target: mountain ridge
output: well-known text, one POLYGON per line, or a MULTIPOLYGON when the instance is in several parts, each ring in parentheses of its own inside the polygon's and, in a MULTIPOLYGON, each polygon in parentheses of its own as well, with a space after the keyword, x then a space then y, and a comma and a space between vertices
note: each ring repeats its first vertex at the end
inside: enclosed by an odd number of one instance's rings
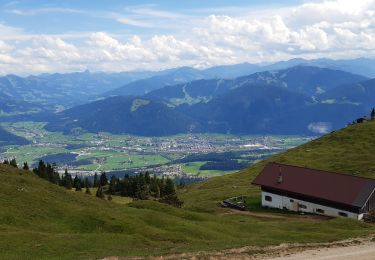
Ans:
POLYGON ((323 68, 319 68, 308 66, 298 66, 284 70, 263 72, 241 77, 231 80, 200 80, 159 89, 140 97, 130 97, 144 99, 156 106, 147 113, 137 114, 136 120, 132 117, 127 116, 130 99, 119 96, 102 100, 58 113, 55 121, 50 122, 47 126, 47 130, 70 132, 69 128, 80 127, 88 131, 104 131, 114 133, 126 133, 144 135, 167 135, 180 133, 199 132, 246 134, 319 134, 343 127, 353 118, 361 116, 368 112, 365 106, 350 104, 333 104, 321 101, 317 97, 329 90, 339 88, 340 84, 351 82, 355 84, 367 79, 365 77, 345 72, 323 68), (113 100, 124 100, 123 107, 118 104, 114 107, 113 100), (106 116, 102 115, 101 110, 109 111, 106 116), (159 112, 164 111, 166 115, 161 117, 159 112), (336 116, 344 111, 343 116, 336 116), (93 115, 99 113, 97 117, 93 115))

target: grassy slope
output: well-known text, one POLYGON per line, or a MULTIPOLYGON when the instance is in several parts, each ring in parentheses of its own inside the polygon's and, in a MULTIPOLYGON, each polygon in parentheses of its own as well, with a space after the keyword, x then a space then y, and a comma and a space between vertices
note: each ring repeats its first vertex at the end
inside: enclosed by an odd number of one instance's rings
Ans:
POLYGON ((191 209, 196 209, 208 211, 217 211, 216 202, 228 197, 240 194, 252 194, 257 197, 260 189, 249 184, 268 162, 277 162, 319 169, 333 171, 345 174, 350 174, 373 178, 375 178, 375 122, 369 122, 369 123, 354 125, 340 131, 335 132, 310 142, 267 159, 237 173, 217 178, 213 178, 205 182, 189 187, 186 192, 181 194, 186 203, 185 207, 191 209))
MULTIPOLYGON (((206 182, 189 187, 180 193, 186 203, 183 209, 177 209, 150 201, 132 203, 128 206, 101 200, 81 193, 71 192, 50 184, 27 172, 22 172, 6 166, 0 166, 0 175, 3 181, 0 190, 0 257, 8 259, 17 258, 57 258, 61 259, 84 258, 96 258, 113 255, 138 255, 161 254, 186 251, 212 250, 250 245, 266 245, 290 242, 330 241, 349 237, 375 233, 375 226, 347 219, 336 219, 325 221, 292 218, 280 219, 263 218, 240 215, 224 215, 224 210, 217 207, 216 203, 226 197, 244 194, 253 196, 254 200, 259 199, 259 188, 249 186, 250 182, 266 162, 262 162, 235 174, 210 179, 206 182)), ((375 154, 375 122, 361 125, 357 125, 276 156, 269 160, 349 173, 356 173, 367 176, 375 176, 374 160, 375 154)))

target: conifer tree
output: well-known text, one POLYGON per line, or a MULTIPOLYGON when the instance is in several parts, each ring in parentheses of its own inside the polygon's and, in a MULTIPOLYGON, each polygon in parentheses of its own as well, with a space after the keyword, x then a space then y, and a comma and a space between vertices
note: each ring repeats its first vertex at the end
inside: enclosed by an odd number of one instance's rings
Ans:
POLYGON ((147 185, 150 185, 151 181, 150 173, 147 171, 146 170, 145 177, 145 181, 147 185))
POLYGON ((75 191, 82 191, 81 182, 79 182, 81 181, 77 182, 76 186, 75 191))
POLYGON ((102 186, 99 186, 96 192, 96 197, 103 199, 105 198, 104 192, 103 191, 102 186))
POLYGON ((375 108, 373 108, 371 114, 371 120, 375 120, 375 108))
POLYGON ((164 191, 164 196, 172 195, 176 193, 175 187, 173 181, 171 179, 167 178, 164 191))
POLYGON ((28 172, 29 168, 28 163, 26 162, 24 162, 23 166, 23 170, 27 170, 28 172))
POLYGON ((66 168, 65 171, 63 179, 63 183, 64 187, 68 189, 72 189, 73 185, 73 181, 72 177, 68 172, 66 168))
POLYGON ((12 167, 18 168, 17 163, 15 158, 13 158, 9 163, 9 165, 14 166, 12 167))
POLYGON ((100 177, 100 182, 99 180, 100 184, 98 185, 103 186, 104 186, 108 184, 108 180, 105 172, 103 172, 100 177))
POLYGON ((97 172, 96 174, 95 172, 94 176, 93 187, 98 187, 99 185, 97 172))
POLYGON ((110 190, 108 190, 110 194, 115 194, 115 193, 117 190, 118 183, 118 179, 113 175, 110 180, 109 189, 110 190))
POLYGON ((133 184, 131 184, 129 175, 126 174, 123 179, 121 183, 121 196, 131 196, 131 185, 133 184))
POLYGON ((52 164, 51 166, 48 162, 47 164, 46 169, 46 174, 45 178, 50 181, 50 182, 55 183, 54 168, 53 170, 52 164))
POLYGON ((92 186, 92 184, 88 177, 87 176, 84 180, 84 187, 88 187, 91 188, 92 186))
POLYGON ((80 181, 77 175, 75 175, 75 178, 73 180, 73 187, 76 188, 77 188, 78 184, 80 184, 80 181))
POLYGON ((9 164, 9 160, 7 159, 6 158, 3 162, 3 164, 8 165, 9 164))
POLYGON ((47 174, 46 173, 46 166, 45 164, 41 159, 38 164, 37 170, 36 173, 39 177, 46 179, 47 174))

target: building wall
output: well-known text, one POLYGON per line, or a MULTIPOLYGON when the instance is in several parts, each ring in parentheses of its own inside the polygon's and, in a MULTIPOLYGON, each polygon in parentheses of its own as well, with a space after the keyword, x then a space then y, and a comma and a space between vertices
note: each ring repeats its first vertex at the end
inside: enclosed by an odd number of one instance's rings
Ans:
POLYGON ((347 215, 348 218, 357 219, 359 220, 363 218, 363 214, 358 214, 351 212, 338 209, 317 204, 296 199, 289 197, 279 195, 268 192, 262 191, 262 207, 268 207, 296 211, 302 212, 311 213, 336 217, 340 216, 339 212, 340 213, 348 214, 347 215), (266 201, 266 196, 272 197, 272 201, 266 201))
POLYGON ((373 191, 371 195, 365 205, 362 209, 363 212, 371 212, 375 211, 375 191, 373 191))

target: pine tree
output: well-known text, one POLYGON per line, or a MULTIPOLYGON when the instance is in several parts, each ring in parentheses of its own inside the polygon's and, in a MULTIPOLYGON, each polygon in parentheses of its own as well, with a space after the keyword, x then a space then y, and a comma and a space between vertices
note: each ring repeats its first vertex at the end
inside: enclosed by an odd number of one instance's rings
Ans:
POLYGON ((103 191, 102 186, 99 186, 96 192, 96 197, 103 199, 105 198, 104 192, 103 191))
POLYGON ((45 164, 41 159, 38 164, 37 170, 36 173, 39 177, 46 179, 47 174, 46 171, 46 166, 45 164))
POLYGON ((104 186, 108 184, 108 180, 105 172, 103 172, 100 177, 100 184, 98 185, 103 186, 104 186))
POLYGON ((92 187, 92 183, 90 181, 88 177, 87 176, 84 180, 84 187, 88 187, 91 188, 92 187))
POLYGON ((168 178, 167 178, 166 182, 163 196, 167 196, 176 194, 175 186, 172 180, 168 178))
POLYGON ((150 185, 151 181, 150 173, 147 171, 146 170, 145 177, 145 181, 147 185, 150 185))
POLYGON ((28 172, 29 168, 28 163, 26 162, 24 162, 23 166, 23 170, 27 170, 28 172))
POLYGON ((121 192, 121 196, 131 196, 131 188, 132 184, 131 184, 129 175, 126 174, 123 179, 121 183, 121 187, 120 188, 121 192))
POLYGON ((14 166, 12 167, 18 168, 17 163, 15 158, 13 158, 9 163, 9 165, 14 166))
POLYGON ((78 185, 80 185, 80 181, 77 175, 75 175, 75 178, 73 180, 73 187, 76 188, 77 188, 78 185))
POLYGON ((109 189, 110 190, 108 190, 110 194, 115 194, 116 191, 117 193, 118 179, 113 175, 110 180, 109 189))
POLYGON ((7 159, 6 158, 3 162, 3 164, 8 165, 9 165, 9 160, 7 159))
POLYGON ((86 189, 85 193, 91 195, 90 186, 90 182, 89 184, 88 178, 85 178, 85 185, 86 189))
POLYGON ((76 186, 75 191, 82 191, 81 182, 79 182, 81 181, 77 182, 76 186))
POLYGON ((68 173, 67 169, 65 169, 65 173, 64 174, 62 184, 63 182, 64 187, 68 189, 72 189, 73 185, 73 181, 72 176, 68 173))
POLYGON ((375 108, 373 108, 371 114, 371 120, 375 120, 375 108))
POLYGON ((94 178, 93 187, 98 187, 99 185, 98 180, 98 176, 96 172, 94 175, 94 178))
POLYGON ((56 180, 55 179, 54 170, 52 166, 52 164, 51 166, 48 162, 47 164, 46 169, 46 179, 53 183, 55 183, 56 180))

